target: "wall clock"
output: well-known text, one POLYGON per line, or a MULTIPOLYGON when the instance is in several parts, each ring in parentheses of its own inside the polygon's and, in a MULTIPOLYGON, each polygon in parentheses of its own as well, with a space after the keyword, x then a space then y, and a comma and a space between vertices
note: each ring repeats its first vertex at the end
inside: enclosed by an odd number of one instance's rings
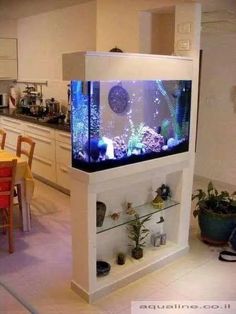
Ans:
POLYGON ((110 107, 112 111, 118 114, 124 113, 126 110, 128 106, 129 100, 129 95, 125 88, 119 85, 114 85, 110 90, 108 96, 108 102, 110 107))

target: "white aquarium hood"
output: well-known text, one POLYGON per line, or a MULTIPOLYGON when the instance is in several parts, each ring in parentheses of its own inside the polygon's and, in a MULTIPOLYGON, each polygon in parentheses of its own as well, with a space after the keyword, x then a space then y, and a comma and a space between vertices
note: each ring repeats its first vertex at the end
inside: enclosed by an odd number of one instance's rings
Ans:
POLYGON ((170 56, 148 54, 128 53, 95 52, 90 52, 81 52, 67 53, 62 55, 63 69, 63 80, 69 81, 73 80, 90 81, 131 80, 154 80, 158 79, 163 80, 180 80, 178 79, 187 80, 192 80, 193 63, 193 59, 188 57, 170 56))

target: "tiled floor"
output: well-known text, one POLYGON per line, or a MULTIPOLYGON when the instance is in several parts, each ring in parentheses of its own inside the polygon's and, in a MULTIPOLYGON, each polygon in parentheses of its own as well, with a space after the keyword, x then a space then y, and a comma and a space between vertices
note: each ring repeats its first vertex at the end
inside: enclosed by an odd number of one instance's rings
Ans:
MULTIPOLYGON (((15 232, 16 252, 10 256, 7 251, 6 239, 0 233, 0 282, 4 282, 8 287, 12 289, 28 303, 32 305, 40 314, 72 314, 76 313, 83 314, 95 313, 100 314, 108 313, 121 314, 130 313, 131 301, 138 300, 236 300, 236 268, 234 263, 222 263, 217 260, 219 248, 208 247, 198 239, 198 229, 195 221, 193 220, 190 239, 190 252, 185 256, 163 268, 99 300, 92 305, 88 305, 70 289, 71 269, 71 250, 70 227, 69 197, 37 181, 35 194, 32 205, 32 232, 23 234, 18 228, 15 232)), ((27 313, 10 296, 8 301, 4 289, 0 289, 0 314, 18 314, 27 313)))

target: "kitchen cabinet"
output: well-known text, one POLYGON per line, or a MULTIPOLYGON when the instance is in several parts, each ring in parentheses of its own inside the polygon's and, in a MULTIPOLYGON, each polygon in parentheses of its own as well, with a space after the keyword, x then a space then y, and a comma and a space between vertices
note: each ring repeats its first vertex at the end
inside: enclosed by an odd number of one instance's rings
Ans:
POLYGON ((70 183, 69 168, 71 164, 71 136, 69 132, 56 131, 55 137, 56 139, 56 163, 57 183, 58 185, 68 189, 70 188, 70 183))
POLYGON ((16 152, 17 137, 21 134, 32 138, 36 142, 32 166, 32 172, 38 179, 53 185, 54 187, 61 188, 68 193, 70 184, 69 173, 69 167, 71 163, 71 154, 70 133, 39 125, 12 118, 1 116, 0 121, 1 128, 2 128, 7 132, 5 148, 10 151, 16 152))
POLYGON ((33 173, 42 178, 50 181, 56 184, 56 179, 55 156, 55 130, 39 125, 29 123, 25 123, 25 130, 24 128, 25 135, 31 137, 36 144, 35 147, 32 169, 33 173))
POLYGON ((22 134, 24 134, 24 122, 14 119, 6 117, 1 117, 0 120, 1 124, 1 128, 2 128, 6 131, 7 135, 6 138, 5 149, 6 149, 14 153, 16 152, 17 140, 18 136, 22 134))
POLYGON ((0 38, 0 79, 17 79, 17 39, 11 38, 0 38))

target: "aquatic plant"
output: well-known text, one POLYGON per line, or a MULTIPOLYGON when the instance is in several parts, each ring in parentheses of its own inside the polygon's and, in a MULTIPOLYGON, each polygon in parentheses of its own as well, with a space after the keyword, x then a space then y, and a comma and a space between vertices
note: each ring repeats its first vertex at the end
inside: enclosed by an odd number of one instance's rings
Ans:
POLYGON ((135 127, 131 119, 129 120, 131 127, 131 133, 130 137, 128 141, 128 155, 132 155, 130 154, 135 153, 136 150, 140 151, 143 147, 142 141, 143 135, 143 133, 144 123, 140 123, 137 127, 135 127))
POLYGON ((169 135, 170 123, 171 122, 167 119, 165 119, 162 121, 161 128, 161 132, 160 132, 162 136, 163 136, 166 141, 169 135))
POLYGON ((179 126, 181 128, 182 136, 183 137, 188 133, 189 121, 190 111, 191 95, 192 94, 188 92, 191 90, 191 82, 189 81, 179 81, 178 87, 175 91, 173 95, 176 100, 175 113, 176 111, 176 119, 179 126))
POLYGON ((100 83, 98 82, 90 82, 93 92, 90 96, 90 119, 89 124, 90 122, 90 135, 93 136, 99 136, 100 124, 100 114, 99 101, 100 101, 99 97, 100 93, 99 94, 100 87, 100 83))
POLYGON ((182 130, 177 120, 176 113, 176 109, 174 105, 166 91, 162 81, 160 80, 156 80, 157 85, 159 90, 165 99, 167 103, 170 113, 172 125, 175 135, 175 139, 178 140, 179 140, 183 137, 182 134, 182 130))

